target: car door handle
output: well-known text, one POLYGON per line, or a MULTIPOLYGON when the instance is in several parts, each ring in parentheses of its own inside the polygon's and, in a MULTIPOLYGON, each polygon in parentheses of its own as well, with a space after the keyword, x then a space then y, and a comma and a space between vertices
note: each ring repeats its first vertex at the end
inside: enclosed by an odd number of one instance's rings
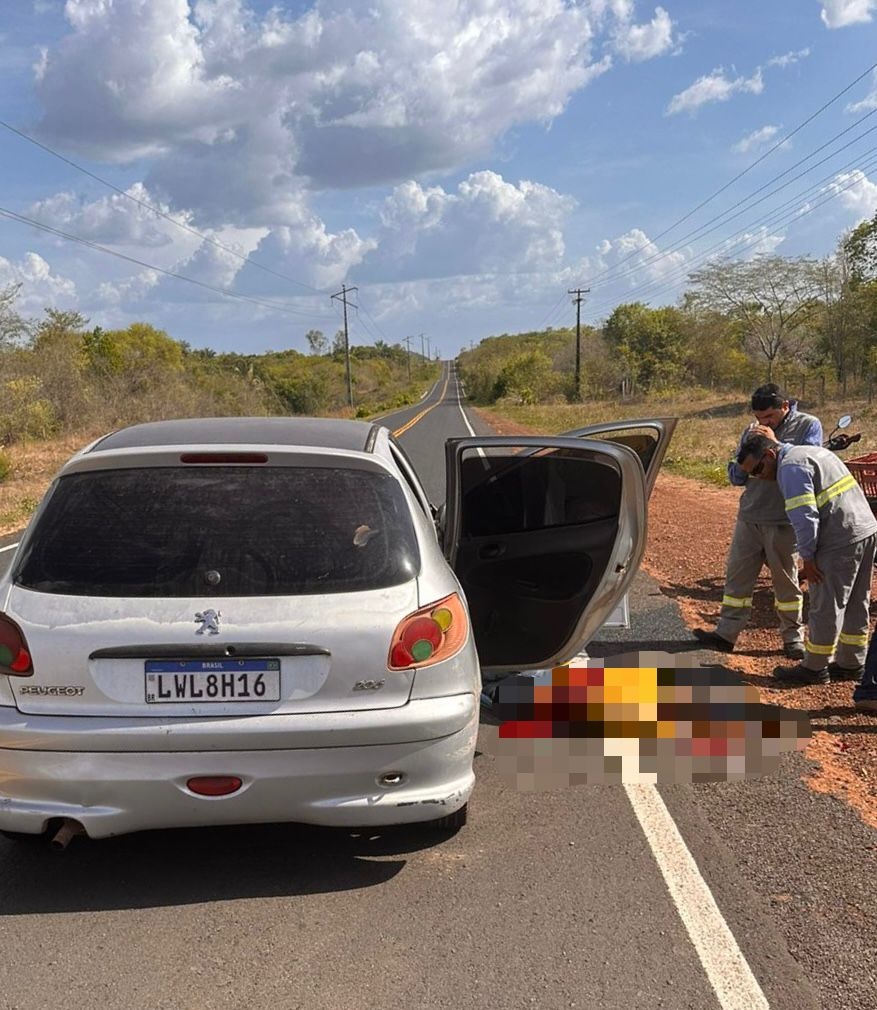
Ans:
POLYGON ((479 551, 479 559, 491 559, 501 556, 505 551, 505 545, 495 543, 483 546, 479 551))

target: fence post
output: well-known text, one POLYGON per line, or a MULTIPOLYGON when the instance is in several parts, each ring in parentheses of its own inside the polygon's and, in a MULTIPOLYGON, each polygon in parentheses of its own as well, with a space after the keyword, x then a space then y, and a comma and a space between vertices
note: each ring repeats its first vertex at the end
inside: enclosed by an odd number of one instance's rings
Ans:
POLYGON ((800 398, 803 402, 806 396, 806 373, 802 373, 801 378, 801 391, 800 398))
POLYGON ((843 397, 846 400, 847 392, 847 376, 846 371, 844 371, 842 383, 843 397))
POLYGON ((825 400, 825 377, 823 373, 820 378, 820 406, 824 406, 825 400))

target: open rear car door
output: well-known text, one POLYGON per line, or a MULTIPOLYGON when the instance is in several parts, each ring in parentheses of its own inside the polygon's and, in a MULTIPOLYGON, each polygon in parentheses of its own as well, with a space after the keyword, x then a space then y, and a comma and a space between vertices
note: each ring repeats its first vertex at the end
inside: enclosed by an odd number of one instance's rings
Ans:
MULTIPOLYGON (((446 443, 447 492, 443 542, 445 553, 466 593, 482 670, 496 673, 553 667, 568 661, 584 647, 615 607, 637 571, 645 547, 647 487, 646 472, 636 451, 619 442, 578 437, 497 437, 453 439, 446 443)), ((660 438, 652 456, 663 455, 664 443, 660 438)))

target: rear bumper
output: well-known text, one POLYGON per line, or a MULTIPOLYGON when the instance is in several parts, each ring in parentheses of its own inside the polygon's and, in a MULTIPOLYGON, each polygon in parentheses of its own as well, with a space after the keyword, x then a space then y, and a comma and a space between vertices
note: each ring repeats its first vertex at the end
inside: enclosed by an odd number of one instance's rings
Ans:
POLYGON ((456 732, 477 713, 477 701, 474 692, 440 697, 410 700, 404 705, 392 708, 353 711, 235 716, 173 716, 146 718, 25 714, 12 707, 0 707, 0 750, 107 752, 255 751, 379 745, 439 739, 456 732))
MULTIPOLYGON (((432 820, 454 812, 468 801, 474 782, 472 767, 478 724, 478 708, 472 695, 472 700, 458 716, 453 732, 431 739, 392 740, 368 745, 345 745, 340 738, 334 745, 263 750, 180 751, 160 750, 41 750, 22 746, 26 739, 0 731, 0 829, 25 833, 41 833, 55 817, 76 819, 93 838, 149 829, 290 821, 333 826, 379 826, 432 820), (230 796, 210 798, 194 795, 185 785, 192 776, 235 775, 243 780, 242 788, 230 796), (402 782, 392 787, 381 786, 377 780, 389 771, 401 774, 402 782)), ((452 699, 434 699, 435 704, 452 699)))

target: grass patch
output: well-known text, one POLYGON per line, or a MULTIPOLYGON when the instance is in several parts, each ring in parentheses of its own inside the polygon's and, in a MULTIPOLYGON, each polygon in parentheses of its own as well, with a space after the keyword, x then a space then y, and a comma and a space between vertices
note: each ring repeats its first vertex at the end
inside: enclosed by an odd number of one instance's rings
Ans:
POLYGON ((30 496, 25 496, 17 501, 14 505, 0 512, 0 526, 7 526, 16 527, 25 525, 39 504, 40 499, 30 496))
POLYGON ((674 458, 665 460, 663 465, 666 470, 674 474, 724 488, 728 485, 728 476, 726 466, 701 462, 696 460, 674 458))
MULTIPOLYGON (((743 430, 753 419, 747 396, 698 390, 683 396, 653 398, 634 401, 592 401, 587 403, 526 406, 502 404, 480 409, 487 415, 505 419, 547 434, 558 434, 588 425, 620 420, 653 417, 675 417, 679 419, 664 465, 669 472, 713 485, 727 486, 727 464, 734 452, 743 430)), ((855 418, 849 432, 862 431, 862 440, 840 457, 847 460, 877 450, 877 404, 861 398, 844 401, 829 400, 823 406, 804 402, 802 409, 820 418, 827 438, 840 414, 849 413, 855 418)))

